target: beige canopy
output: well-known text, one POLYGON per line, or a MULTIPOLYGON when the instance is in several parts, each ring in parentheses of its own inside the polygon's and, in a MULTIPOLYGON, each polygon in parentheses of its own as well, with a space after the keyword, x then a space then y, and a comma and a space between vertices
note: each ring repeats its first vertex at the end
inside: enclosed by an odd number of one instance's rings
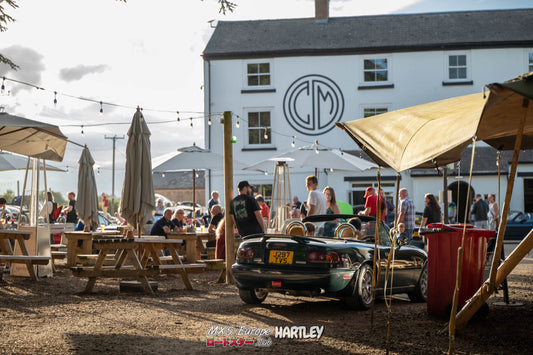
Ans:
POLYGON ((3 150, 28 156, 47 160, 62 161, 65 151, 67 141, 67 137, 63 135, 59 128, 56 126, 32 120, 9 114, 5 112, 0 112, 0 149, 3 150))
MULTIPOLYGON (((340 122, 336 124, 345 130, 368 155, 381 166, 388 166, 398 171, 413 168, 429 168, 443 165, 459 160, 464 151, 475 136, 477 140, 482 140, 499 150, 513 149, 516 135, 520 120, 522 103, 525 97, 533 98, 533 72, 501 84, 487 85, 491 92, 486 100, 482 93, 456 97, 407 108, 375 116, 348 122, 340 122)), ((530 106, 526 113, 526 120, 521 149, 533 149, 533 110, 530 106)))

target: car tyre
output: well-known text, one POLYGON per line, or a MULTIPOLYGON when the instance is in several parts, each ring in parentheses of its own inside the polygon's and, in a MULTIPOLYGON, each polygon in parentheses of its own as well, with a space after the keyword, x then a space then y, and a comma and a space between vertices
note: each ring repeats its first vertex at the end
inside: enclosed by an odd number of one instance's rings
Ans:
POLYGON ((409 298, 413 302, 426 302, 427 300, 428 275, 427 264, 423 267, 421 274, 417 283, 414 290, 408 293, 409 298))
POLYGON ((259 289, 243 289, 239 288, 239 295, 240 297, 245 303, 250 304, 259 304, 263 302, 267 297, 268 296, 268 292, 264 291, 260 291, 259 289))
POLYGON ((352 287, 353 291, 352 294, 344 299, 346 305, 351 309, 369 309, 372 303, 373 291, 372 281, 373 283, 373 272, 372 267, 368 264, 364 264, 360 269, 356 280, 354 277, 352 280, 352 287))

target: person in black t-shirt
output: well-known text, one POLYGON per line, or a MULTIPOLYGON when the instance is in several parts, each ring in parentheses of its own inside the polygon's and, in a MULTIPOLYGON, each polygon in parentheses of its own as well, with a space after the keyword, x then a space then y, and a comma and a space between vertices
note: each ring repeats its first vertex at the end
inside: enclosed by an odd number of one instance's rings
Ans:
POLYGON ((150 235, 162 236, 166 237, 168 232, 169 233, 172 231, 177 232, 178 228, 171 222, 172 214, 172 209, 166 209, 163 213, 163 217, 159 219, 156 223, 153 224, 150 235))
POLYGON ((425 196, 425 203, 426 205, 424 209, 423 216, 420 227, 422 228, 432 223, 436 223, 441 222, 441 209, 436 199, 433 194, 427 193, 425 196))
POLYGON ((63 208, 62 212, 66 217, 66 223, 72 223, 76 224, 78 222, 78 218, 77 213, 75 207, 76 202, 75 197, 75 193, 71 191, 72 192, 68 192, 67 197, 68 195, 69 204, 63 208))
POLYGON ((232 200, 230 204, 230 213, 241 237, 258 233, 263 233, 265 229, 259 206, 256 200, 251 195, 252 189, 247 181, 241 181, 238 185, 239 195, 232 200))

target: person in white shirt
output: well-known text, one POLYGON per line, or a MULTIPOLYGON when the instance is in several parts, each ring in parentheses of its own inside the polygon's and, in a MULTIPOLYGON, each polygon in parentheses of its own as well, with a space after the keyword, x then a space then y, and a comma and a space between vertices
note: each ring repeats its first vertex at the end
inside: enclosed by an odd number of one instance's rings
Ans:
POLYGON ((311 176, 306 177, 306 187, 309 192, 307 203, 309 207, 307 212, 307 216, 316 215, 326 214, 327 206, 326 199, 324 195, 321 191, 317 190, 318 186, 318 181, 316 177, 311 175, 311 176))

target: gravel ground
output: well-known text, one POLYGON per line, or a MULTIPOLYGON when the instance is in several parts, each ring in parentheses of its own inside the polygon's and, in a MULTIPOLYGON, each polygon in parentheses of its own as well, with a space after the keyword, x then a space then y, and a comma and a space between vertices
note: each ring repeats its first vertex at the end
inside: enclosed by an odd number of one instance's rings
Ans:
MULTIPOLYGON (((180 277, 162 276, 157 278, 159 289, 155 297, 137 293, 119 293, 119 279, 98 280, 93 294, 82 294, 86 280, 73 277, 61 263, 54 277, 33 282, 25 278, 17 278, 6 275, 0 283, 0 353, 29 354, 89 354, 102 352, 140 354, 186 354, 213 353, 230 351, 244 353, 321 353, 326 352, 364 354, 382 354, 386 352, 387 308, 383 301, 376 301, 373 328, 370 311, 347 311, 337 300, 299 297, 271 294, 261 306, 246 305, 240 300, 235 285, 215 284, 218 274, 215 270, 190 276, 194 289, 190 291, 185 289, 180 277), (274 336, 275 327, 303 326, 309 332, 312 326, 324 326, 321 339, 281 339, 274 336), (215 325, 227 325, 234 328, 217 329, 230 335, 208 335, 215 325), (237 346, 219 344, 208 345, 211 340, 235 339, 237 346), (259 340, 271 345, 261 347, 246 342, 259 340), (262 332, 271 332, 269 336, 254 336, 262 332)), ((456 350, 457 354, 531 354, 533 327, 533 258, 530 254, 509 277, 510 300, 524 304, 519 307, 507 307, 494 304, 502 301, 502 291, 488 300, 490 311, 486 318, 473 321, 457 335, 456 350)), ((390 337, 390 354, 431 354, 448 353, 448 332, 442 332, 448 321, 427 314, 425 304, 411 304, 405 294, 393 298, 390 337)))

